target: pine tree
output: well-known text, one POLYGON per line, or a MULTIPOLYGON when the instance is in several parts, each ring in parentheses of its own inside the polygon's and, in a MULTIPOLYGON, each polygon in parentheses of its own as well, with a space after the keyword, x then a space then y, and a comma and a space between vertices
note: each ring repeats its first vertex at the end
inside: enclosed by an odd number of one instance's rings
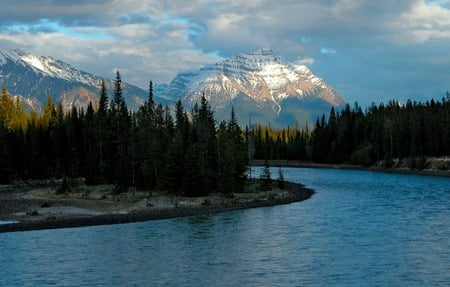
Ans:
POLYGON ((186 170, 191 167, 186 166, 186 153, 188 148, 187 143, 184 139, 182 132, 176 131, 174 137, 171 142, 167 153, 166 164, 166 171, 163 178, 159 183, 161 188, 165 189, 174 194, 179 194, 183 193, 181 189, 184 183, 183 178, 185 178, 186 170))
POLYGON ((232 169, 232 179, 235 184, 235 187, 233 191, 240 191, 243 187, 246 180, 246 175, 248 163, 248 156, 247 145, 245 144, 242 131, 238 123, 233 107, 231 111, 231 115, 230 120, 227 127, 231 142, 230 141, 232 155, 231 156, 233 160, 232 163, 233 164, 232 169))
POLYGON ((10 150, 8 142, 8 132, 4 124, 5 120, 0 119, 0 182, 1 184, 10 183, 11 180, 13 175, 11 157, 10 150))
POLYGON ((23 129, 26 128, 27 120, 27 115, 22 104, 19 99, 17 96, 14 111, 14 115, 11 124, 11 128, 15 129, 19 128, 23 129))
POLYGON ((106 81, 102 80, 100 90, 99 100, 98 115, 102 117, 106 118, 106 116, 108 108, 108 99, 106 87, 105 82, 106 81))
POLYGON ((11 129, 11 123, 12 123, 15 112, 14 102, 10 96, 5 86, 2 89, 0 101, 0 120, 6 129, 11 129))
POLYGON ((235 165, 236 167, 235 160, 234 147, 231 136, 230 132, 227 128, 226 122, 222 121, 219 126, 217 134, 218 150, 218 184, 217 188, 218 192, 225 194, 231 194, 237 191, 237 185, 235 181, 235 165))
POLYGON ((181 180, 185 177, 185 172, 188 168, 186 165, 186 155, 190 145, 189 136, 191 127, 186 113, 180 100, 178 100, 175 105, 175 127, 173 137, 168 148, 165 167, 166 171, 162 181, 160 183, 162 188, 164 188, 175 194, 181 194, 181 190, 185 181, 181 180))
POLYGON ((83 138, 85 139, 83 147, 83 154, 85 154, 85 160, 82 167, 83 175, 86 179, 86 183, 91 184, 95 184, 99 183, 99 170, 98 172, 99 152, 98 145, 96 142, 97 138, 97 132, 95 120, 95 112, 91 101, 87 108, 85 116, 83 120, 83 138))
POLYGON ((281 168, 282 167, 279 167, 278 174, 277 182, 277 186, 282 189, 284 189, 286 187, 286 183, 284 177, 283 172, 281 168))
POLYGON ((114 83, 114 94, 112 102, 112 106, 111 109, 114 110, 118 110, 122 108, 125 104, 125 102, 123 96, 123 86, 121 76, 119 71, 116 71, 116 77, 114 83))
POLYGON ((154 93, 153 92, 153 83, 151 80, 149 83, 149 93, 147 107, 148 105, 148 111, 150 115, 153 115, 155 111, 154 93))
POLYGON ((260 176, 260 189, 264 191, 268 191, 272 189, 272 183, 271 174, 268 162, 269 161, 265 160, 264 165, 262 172, 260 176))
POLYGON ((48 125, 50 122, 52 118, 52 115, 54 115, 56 111, 54 106, 52 97, 49 95, 47 98, 46 104, 44 105, 43 114, 40 119, 40 124, 44 126, 48 125))
POLYGON ((194 120, 193 127, 196 131, 198 139, 194 144, 198 152, 200 182, 202 181, 200 194, 207 194, 211 192, 217 184, 217 154, 216 131, 214 115, 204 95, 201 97, 201 104, 197 114, 193 115, 194 120))
POLYGON ((198 141, 198 136, 196 131, 193 127, 189 140, 189 146, 186 152, 185 159, 185 165, 184 176, 182 182, 182 189, 185 196, 191 196, 191 197, 207 195, 210 191, 205 187, 206 181, 205 167, 206 165, 204 155, 199 146, 198 141))
POLYGON ((102 80, 99 97, 99 103, 98 110, 95 114, 95 121, 94 126, 95 134, 93 140, 93 145, 95 145, 98 152, 98 159, 96 163, 97 168, 97 172, 96 181, 100 183, 105 182, 106 178, 106 173, 109 162, 107 143, 112 133, 109 123, 110 123, 108 105, 108 99, 106 86, 104 81, 102 80))
POLYGON ((107 168, 105 168, 105 176, 108 178, 109 182, 114 182, 117 187, 117 192, 121 192, 126 191, 131 183, 131 177, 128 154, 128 148, 131 120, 123 95, 123 90, 121 77, 119 71, 117 71, 114 86, 114 94, 110 106, 109 121, 111 128, 109 139, 110 141, 108 145, 110 146, 107 164, 107 168))
POLYGON ((155 104, 153 100, 153 85, 150 80, 149 89, 149 95, 148 102, 141 106, 136 114, 136 121, 137 127, 136 132, 137 142, 136 144, 139 151, 139 157, 136 168, 138 176, 138 187, 144 188, 155 189, 157 180, 155 171, 157 152, 157 133, 155 110, 155 104))

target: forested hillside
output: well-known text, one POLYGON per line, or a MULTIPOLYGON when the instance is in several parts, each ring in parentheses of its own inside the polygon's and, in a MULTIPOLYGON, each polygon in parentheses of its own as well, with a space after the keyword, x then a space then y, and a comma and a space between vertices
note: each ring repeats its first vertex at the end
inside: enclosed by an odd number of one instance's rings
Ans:
POLYGON ((94 107, 91 103, 86 110, 74 108, 69 113, 64 113, 60 103, 54 104, 50 96, 41 115, 34 113, 26 114, 18 101, 14 101, 9 95, 7 89, 3 88, 0 103, 0 183, 7 183, 16 180, 57 178, 66 177, 84 177, 89 184, 111 183, 116 184, 118 192, 126 190, 131 186, 146 190, 159 189, 190 196, 204 195, 214 191, 227 193, 241 190, 246 179, 247 149, 242 132, 233 113, 228 122, 221 122, 217 127, 213 112, 204 97, 188 114, 180 101, 176 103, 175 119, 167 106, 155 105, 153 98, 153 86, 150 81, 148 101, 135 112, 131 112, 126 106, 122 93, 122 83, 119 71, 116 76, 112 100, 108 99, 107 91, 103 82, 98 107, 94 107))

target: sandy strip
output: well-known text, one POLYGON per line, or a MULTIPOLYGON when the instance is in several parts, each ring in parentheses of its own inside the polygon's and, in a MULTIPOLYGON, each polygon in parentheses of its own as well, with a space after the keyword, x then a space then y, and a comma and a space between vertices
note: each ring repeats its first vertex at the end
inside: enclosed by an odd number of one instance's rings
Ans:
POLYGON ((47 209, 48 216, 33 218, 10 224, 4 224, 0 225, 0 233, 5 232, 10 232, 36 230, 62 228, 66 228, 101 225, 118 224, 154 220, 158 220, 217 213, 235 210, 260 207, 264 207, 301 201, 309 198, 313 195, 314 191, 299 184, 287 183, 288 195, 280 198, 249 201, 233 201, 224 205, 178 206, 162 209, 155 209, 151 208, 132 211, 127 213, 123 212, 116 213, 104 212, 99 212, 75 207, 53 208, 47 209), (60 212, 64 214, 58 216, 51 216, 56 213, 60 212))

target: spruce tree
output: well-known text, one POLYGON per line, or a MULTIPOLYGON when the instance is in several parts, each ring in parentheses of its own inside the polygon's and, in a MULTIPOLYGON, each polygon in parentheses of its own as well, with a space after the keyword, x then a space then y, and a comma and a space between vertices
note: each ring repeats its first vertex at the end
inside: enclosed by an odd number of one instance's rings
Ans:
POLYGON ((277 182, 277 186, 282 189, 284 189, 286 187, 286 183, 284 177, 283 172, 281 168, 282 167, 279 167, 278 174, 277 182))
POLYGON ((117 192, 121 192, 126 191, 131 183, 130 163, 128 160, 128 148, 131 120, 123 95, 123 90, 121 77, 118 70, 116 73, 116 78, 114 82, 114 91, 113 100, 111 101, 109 117, 111 132, 110 140, 109 144, 112 148, 109 150, 108 171, 106 171, 106 176, 109 177, 109 181, 115 183, 117 187, 117 192))
POLYGON ((243 187, 246 180, 246 175, 248 163, 248 154, 247 145, 245 144, 242 131, 239 125, 234 111, 234 107, 232 107, 230 119, 227 128, 230 139, 230 146, 232 154, 230 155, 232 159, 232 179, 235 184, 234 191, 241 191, 243 187))
POLYGON ((106 86, 104 80, 102 80, 100 89, 99 102, 98 112, 98 116, 106 118, 106 116, 108 108, 108 99, 106 86))
POLYGON ((263 169, 260 175, 260 189, 264 191, 270 191, 272 188, 272 181, 270 169, 269 165, 267 160, 265 160, 263 169))
POLYGON ((108 116, 108 98, 106 86, 104 81, 102 80, 99 97, 99 103, 98 110, 95 115, 95 122, 94 126, 95 134, 92 144, 96 146, 96 150, 98 151, 98 159, 96 163, 97 168, 98 172, 97 171, 96 181, 100 183, 105 182, 106 178, 106 172, 109 162, 107 145, 111 135, 110 125, 108 124, 109 120, 108 116))
POLYGON ((198 154, 197 155, 199 163, 199 179, 201 182, 201 191, 198 193, 207 194, 212 191, 217 184, 217 154, 216 131, 214 115, 204 95, 202 95, 200 107, 197 111, 194 108, 193 119, 193 128, 196 134, 196 139, 192 142, 198 154))
POLYGON ((16 125, 13 123, 15 122, 16 110, 15 105, 13 100, 10 96, 6 88, 7 87, 3 87, 1 92, 0 103, 0 121, 2 121, 5 128, 10 129, 14 128, 16 125))
POLYGON ((86 114, 83 120, 83 128, 82 132, 84 140, 83 145, 83 154, 85 154, 85 160, 82 167, 83 175, 86 179, 86 183, 91 184, 96 184, 100 182, 99 179, 100 174, 98 170, 99 154, 98 144, 96 142, 97 133, 95 119, 95 114, 92 102, 90 102, 86 111, 86 114))
POLYGON ((233 153, 234 149, 230 134, 225 121, 222 121, 219 126, 217 134, 218 161, 217 184, 217 188, 218 192, 225 194, 230 194, 235 192, 235 186, 234 182, 235 172, 234 173, 235 165, 235 156, 233 153))
POLYGON ((13 174, 10 150, 8 142, 8 132, 5 126, 4 121, 5 120, 0 120, 0 184, 10 183, 13 174))

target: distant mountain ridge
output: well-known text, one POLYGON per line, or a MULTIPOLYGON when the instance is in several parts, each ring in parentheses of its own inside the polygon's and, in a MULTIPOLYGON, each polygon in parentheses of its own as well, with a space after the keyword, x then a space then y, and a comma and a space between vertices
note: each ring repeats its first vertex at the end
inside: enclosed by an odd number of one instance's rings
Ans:
POLYGON ((221 62, 206 66, 196 71, 181 73, 176 76, 163 92, 162 96, 172 100, 181 99, 188 107, 199 101, 203 93, 220 119, 226 119, 233 105, 242 124, 251 120, 263 124, 281 125, 310 122, 323 113, 328 113, 331 106, 339 107, 345 104, 344 98, 322 79, 314 75, 306 66, 293 64, 288 62, 280 56, 275 55, 271 49, 260 49, 251 53, 241 53, 221 62))
MULTIPOLYGON (((339 107, 345 105, 345 99, 322 79, 314 75, 306 66, 293 64, 276 55, 269 49, 260 49, 251 53, 241 53, 221 62, 192 71, 180 73, 168 84, 154 85, 155 102, 171 106, 180 98, 187 109, 192 108, 196 102, 200 102, 200 98, 204 94, 215 112, 217 121, 229 119, 231 108, 234 107, 238 119, 242 125, 251 123, 270 124, 274 126, 303 125, 307 122, 313 123, 316 118, 329 111, 331 106, 339 107)), ((87 72, 81 71, 66 63, 48 56, 37 56, 18 49, 6 51, 0 50, 0 85, 6 87, 11 95, 18 96, 28 109, 40 110, 50 94, 55 102, 61 102, 65 110, 69 110, 72 106, 85 107, 90 102, 97 103, 101 81, 105 80, 110 97, 114 87, 114 80, 102 78, 87 72)), ((127 83, 123 83, 125 101, 130 109, 136 109, 147 100, 148 91, 127 83)))
MULTIPOLYGON (((40 110, 42 106, 46 101, 49 94, 55 102, 61 102, 64 109, 68 110, 74 105, 78 107, 86 107, 90 101, 96 103, 98 100, 101 81, 105 80, 106 87, 111 94, 114 86, 114 81, 110 79, 101 78, 90 73, 79 70, 66 63, 48 56, 37 56, 18 49, 6 51, 0 51, 0 85, 7 87, 9 93, 14 96, 18 96, 29 109, 40 110)), ((148 96, 148 92, 142 89, 124 82, 124 96, 128 105, 135 108, 144 103, 148 96)))

